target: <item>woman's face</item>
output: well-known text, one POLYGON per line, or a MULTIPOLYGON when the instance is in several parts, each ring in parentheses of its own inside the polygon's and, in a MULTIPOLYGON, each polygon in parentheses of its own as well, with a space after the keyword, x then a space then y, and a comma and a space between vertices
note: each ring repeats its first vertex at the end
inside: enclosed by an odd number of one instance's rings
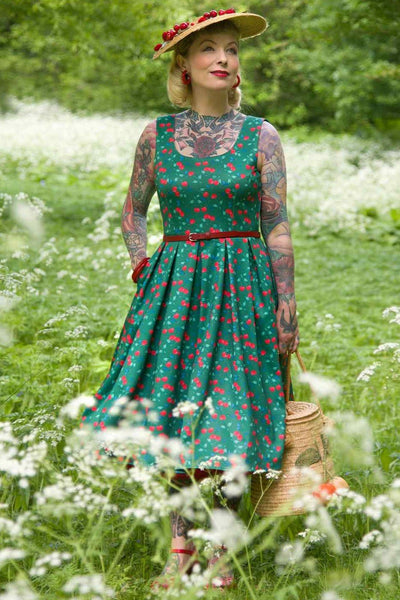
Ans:
POLYGON ((237 76, 239 68, 238 45, 238 38, 234 32, 229 32, 211 33, 206 30, 198 36, 190 47, 184 62, 184 66, 190 75, 193 89, 200 87, 212 90, 229 90, 237 81, 237 76))

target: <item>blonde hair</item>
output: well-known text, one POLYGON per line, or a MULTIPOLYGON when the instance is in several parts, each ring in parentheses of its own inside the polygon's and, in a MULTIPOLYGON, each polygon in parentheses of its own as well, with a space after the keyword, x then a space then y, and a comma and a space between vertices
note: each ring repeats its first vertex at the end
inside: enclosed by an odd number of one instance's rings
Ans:
MULTIPOLYGON (((167 87, 168 97, 172 104, 181 107, 187 107, 192 105, 192 87, 190 83, 187 85, 182 82, 182 70, 179 64, 179 58, 187 56, 189 50, 196 37, 204 30, 200 30, 183 39, 175 46, 170 65, 167 83, 167 87)), ((228 31, 234 31, 239 39, 239 31, 233 23, 228 21, 223 21, 220 23, 216 23, 207 27, 207 30, 217 33, 228 31)), ((240 109, 241 97, 241 92, 239 86, 228 91, 228 102, 230 106, 236 109, 240 109)))

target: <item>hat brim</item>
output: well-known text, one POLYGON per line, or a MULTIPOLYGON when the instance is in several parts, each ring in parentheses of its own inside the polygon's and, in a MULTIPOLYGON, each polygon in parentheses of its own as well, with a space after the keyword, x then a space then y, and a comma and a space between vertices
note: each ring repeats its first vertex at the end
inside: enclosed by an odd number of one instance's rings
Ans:
POLYGON ((182 31, 171 40, 163 43, 162 47, 154 53, 153 60, 157 58, 162 54, 171 50, 183 39, 202 29, 225 20, 232 20, 239 31, 240 39, 242 39, 254 37, 264 32, 268 26, 266 19, 259 15, 251 13, 230 13, 214 17, 193 25, 182 31))

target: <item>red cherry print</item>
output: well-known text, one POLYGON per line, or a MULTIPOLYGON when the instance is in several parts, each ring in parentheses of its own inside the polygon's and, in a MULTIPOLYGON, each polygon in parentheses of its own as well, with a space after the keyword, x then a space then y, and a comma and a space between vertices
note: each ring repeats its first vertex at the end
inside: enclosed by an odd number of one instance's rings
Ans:
MULTIPOLYGON (((122 390, 134 399, 153 398, 162 423, 149 425, 154 433, 166 437, 183 436, 194 443, 186 455, 179 456, 182 467, 190 466, 187 458, 208 459, 213 454, 223 456, 235 451, 246 461, 250 472, 256 468, 280 468, 285 436, 281 372, 276 367, 277 341, 274 305, 275 299, 271 283, 271 268, 264 244, 252 237, 228 238, 188 242, 161 242, 152 260, 153 267, 144 269, 112 363, 115 369, 107 375, 104 385, 95 396, 97 406, 88 410, 82 418, 82 424, 101 430, 109 425, 110 409, 122 390), (215 412, 204 411, 201 428, 194 430, 186 423, 179 427, 171 411, 190 390, 199 392, 192 400, 201 410, 207 397, 211 395, 215 412), (260 387, 272 390, 260 401, 260 387)), ((239 142, 224 156, 209 156, 207 160, 181 156, 174 147, 175 115, 157 119, 156 182, 165 233, 171 234, 189 231, 221 231, 238 228, 258 229, 260 217, 261 182, 256 168, 258 127, 262 122, 254 117, 246 117, 239 142)), ((170 39, 185 28, 180 24, 167 32, 170 39)), ((209 465, 214 468, 223 467, 222 461, 213 459, 209 465)), ((131 458, 134 463, 140 455, 149 456, 145 449, 131 458)))

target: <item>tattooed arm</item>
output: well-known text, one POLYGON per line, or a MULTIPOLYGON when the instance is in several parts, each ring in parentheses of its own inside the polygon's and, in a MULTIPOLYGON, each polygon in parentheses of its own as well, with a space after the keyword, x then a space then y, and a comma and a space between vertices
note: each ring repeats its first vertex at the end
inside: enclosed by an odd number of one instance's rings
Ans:
POLYGON ((275 128, 269 122, 264 122, 260 134, 258 161, 258 168, 261 173, 262 187, 261 212, 261 229, 265 242, 269 249, 278 296, 277 323, 280 353, 294 352, 298 346, 299 340, 294 283, 294 260, 292 243, 286 209, 286 171, 284 155, 279 136, 275 128))
POLYGON ((147 241, 147 227, 146 218, 148 207, 155 190, 154 171, 154 163, 156 132, 156 122, 154 121, 146 126, 137 144, 133 169, 128 191, 122 213, 122 234, 130 256, 132 267, 133 270, 146 255, 147 241))

